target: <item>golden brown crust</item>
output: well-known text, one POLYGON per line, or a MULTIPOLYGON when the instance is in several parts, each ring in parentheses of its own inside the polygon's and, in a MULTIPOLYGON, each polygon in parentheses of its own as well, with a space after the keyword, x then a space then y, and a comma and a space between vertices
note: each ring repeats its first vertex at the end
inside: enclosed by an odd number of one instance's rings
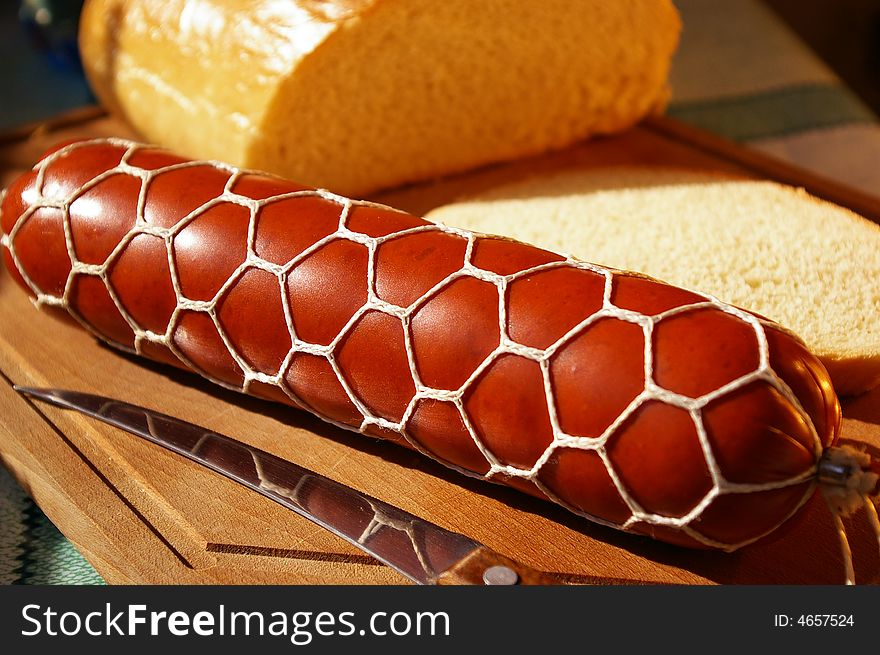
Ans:
POLYGON ((89 0, 83 15, 80 39, 86 71, 98 98, 145 138, 194 157, 216 159, 271 172, 353 195, 563 147, 586 136, 623 130, 663 105, 672 53, 677 45, 680 21, 671 2, 561 2, 430 2, 426 0, 360 0, 271 3, 266 0, 202 1, 89 0))

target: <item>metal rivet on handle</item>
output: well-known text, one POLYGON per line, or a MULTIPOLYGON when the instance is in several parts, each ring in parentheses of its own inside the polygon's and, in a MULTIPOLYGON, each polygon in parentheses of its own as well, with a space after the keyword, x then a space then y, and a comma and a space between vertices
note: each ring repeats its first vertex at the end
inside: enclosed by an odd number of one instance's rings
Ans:
POLYGON ((486 585, 512 585, 517 584, 519 577, 517 573, 512 569, 506 566, 500 565, 496 565, 490 567, 483 572, 483 580, 486 585))

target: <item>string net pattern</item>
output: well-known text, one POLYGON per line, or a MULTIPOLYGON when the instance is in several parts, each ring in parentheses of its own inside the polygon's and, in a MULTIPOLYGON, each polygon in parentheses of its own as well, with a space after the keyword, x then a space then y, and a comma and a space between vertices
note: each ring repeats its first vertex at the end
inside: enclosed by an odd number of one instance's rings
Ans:
MULTIPOLYGON (((414 449, 466 475, 496 481, 513 478, 532 482, 547 498, 592 521, 627 531, 639 523, 676 529, 708 547, 731 551, 758 539, 771 531, 737 543, 724 543, 701 534, 695 525, 706 508, 720 495, 759 492, 815 481, 816 467, 792 478, 758 484, 733 482, 724 478, 706 430, 701 412, 709 404, 756 381, 764 381, 782 394, 804 419, 811 432, 816 461, 824 449, 813 422, 787 384, 771 368, 764 320, 700 292, 700 300, 652 316, 615 306, 611 300, 615 276, 626 272, 577 260, 571 256, 506 275, 479 268, 472 261, 476 240, 487 235, 431 223, 375 238, 349 228, 346 221, 356 207, 390 208, 368 202, 348 199, 322 189, 298 191, 256 200, 231 191, 240 176, 257 173, 215 162, 189 161, 151 170, 128 164, 135 152, 149 147, 120 139, 95 139, 65 146, 35 165, 37 197, 29 198, 29 207, 2 240, 18 270, 35 296, 35 304, 64 308, 94 335, 116 347, 131 350, 111 340, 81 316, 71 304, 71 289, 76 276, 90 276, 102 280, 118 311, 135 333, 133 353, 141 354, 146 342, 167 347, 183 364, 224 387, 247 393, 255 382, 276 387, 294 404, 341 428, 375 434, 377 429, 397 435, 414 449), (561 428, 550 371, 551 361, 563 346, 601 319, 612 318, 639 326, 644 334, 644 388, 598 438, 568 434, 561 428), (672 517, 652 512, 641 506, 618 473, 606 449, 609 439, 644 403, 655 401, 685 410, 692 420, 713 486, 685 515, 672 517), (462 278, 474 278, 491 284, 497 289, 500 342, 456 390, 432 388, 423 382, 415 358, 410 322, 417 310, 451 283, 462 278), (653 333, 660 322, 671 317, 712 307, 737 319, 754 332, 759 354, 757 369, 695 399, 664 388, 654 381, 653 333), (506 464, 484 443, 465 407, 465 396, 499 357, 511 354, 536 362, 540 368, 552 432, 552 442, 528 469, 506 464), (344 239, 366 247, 369 254, 366 303, 357 310, 329 344, 310 343, 297 336, 285 283, 292 268, 327 244, 344 239), (605 278, 601 308, 575 326, 549 347, 541 349, 517 343, 508 333, 506 292, 513 282, 542 271, 565 267, 590 271, 605 278), (406 352, 415 392, 399 422, 383 418, 358 395, 338 360, 339 347, 355 324, 368 312, 380 312, 399 319, 403 325, 406 352), (247 256, 210 301, 194 300, 184 295, 174 254, 174 238, 203 213, 222 202, 241 206, 249 210, 247 256), (218 307, 226 294, 247 270, 258 269, 275 276, 292 346, 278 371, 257 371, 247 361, 218 318, 218 307), (445 233, 467 241, 463 265, 405 308, 382 300, 376 290, 376 254, 381 245, 404 236, 428 231, 445 233), (108 280, 110 271, 128 244, 138 235, 151 235, 164 241, 177 305, 164 333, 146 330, 129 312, 108 280), (130 176, 140 181, 136 221, 102 264, 87 264, 76 258, 69 207, 78 198, 114 174, 130 176), (292 197, 317 197, 336 204, 339 210, 338 228, 281 266, 258 256, 255 247, 256 220, 261 208, 292 197), (619 524, 571 506, 541 480, 541 470, 559 448, 591 450, 598 454, 621 499, 629 509, 630 517, 619 524), (47 294, 36 285, 16 253, 16 236, 34 212, 45 207, 62 210, 65 241, 71 269, 62 295, 47 294), (208 164, 229 174, 224 191, 167 228, 148 223, 143 213, 147 191, 159 176, 175 170, 208 164), (445 401, 455 405, 471 438, 490 466, 484 475, 453 464, 435 455, 412 435, 407 425, 419 401, 425 399, 445 401), (343 424, 315 411, 288 386, 283 375, 298 352, 326 358, 343 389, 362 417, 360 425, 343 424), (190 360, 173 339, 177 319, 185 309, 209 315, 229 354, 245 374, 241 388, 211 376, 190 360), (43 179, 48 166, 74 149, 103 144, 126 149, 119 164, 89 180, 63 200, 42 197, 43 179)), ((787 517, 793 515, 812 495, 815 485, 807 484, 802 498, 787 517)))

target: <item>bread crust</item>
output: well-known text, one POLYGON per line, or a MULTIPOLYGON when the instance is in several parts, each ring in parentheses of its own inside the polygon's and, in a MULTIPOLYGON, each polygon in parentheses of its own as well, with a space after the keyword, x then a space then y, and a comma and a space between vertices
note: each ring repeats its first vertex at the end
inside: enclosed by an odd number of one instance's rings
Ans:
POLYGON ((353 196, 559 148, 591 135, 621 131, 664 105, 668 96, 667 79, 681 24, 671 0, 571 3, 564 0, 489 0, 482 2, 415 0, 370 0, 269 2, 265 0, 174 0, 158 3, 141 0, 88 0, 81 22, 80 43, 87 76, 101 102, 126 121, 146 140, 170 147, 191 157, 215 159, 267 171, 353 196))

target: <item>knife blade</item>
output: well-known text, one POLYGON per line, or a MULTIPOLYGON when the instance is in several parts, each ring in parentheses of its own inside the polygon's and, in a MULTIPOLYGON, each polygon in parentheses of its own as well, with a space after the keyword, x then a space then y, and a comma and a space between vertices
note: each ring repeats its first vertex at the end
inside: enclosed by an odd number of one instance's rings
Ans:
POLYGON ((380 500, 269 453, 194 424, 150 409, 99 395, 68 390, 14 386, 15 390, 26 396, 79 412, 126 431, 185 457, 249 488, 323 527, 419 584, 474 584, 485 585, 538 584, 561 584, 561 580, 511 559, 464 535, 448 530, 380 500))

